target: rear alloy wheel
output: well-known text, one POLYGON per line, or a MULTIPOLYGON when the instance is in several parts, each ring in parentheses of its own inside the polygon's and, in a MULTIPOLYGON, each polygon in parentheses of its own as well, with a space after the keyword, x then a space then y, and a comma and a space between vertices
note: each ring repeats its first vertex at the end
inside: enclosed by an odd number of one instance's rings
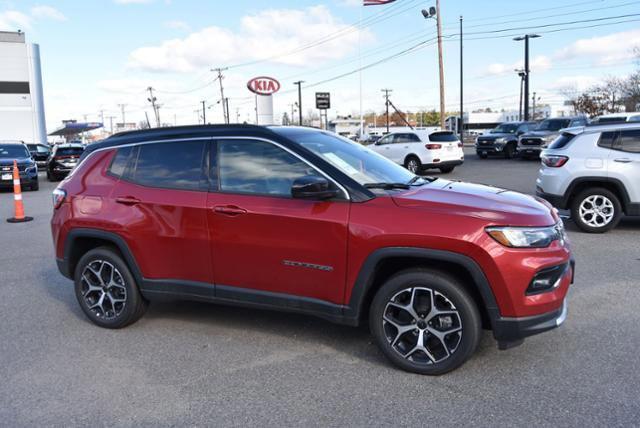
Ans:
POLYGON ((370 312, 370 328, 381 349, 392 362, 404 370, 427 375, 440 375, 455 369, 464 363, 474 352, 479 342, 481 325, 480 316, 472 299, 455 280, 439 272, 419 269, 400 272, 384 284, 375 297, 370 312))
POLYGON ((138 320, 146 310, 147 304, 141 295, 129 269, 119 255, 109 248, 102 247, 90 251, 81 258, 75 270, 75 287, 76 297, 82 309, 90 320, 101 327, 117 329, 124 327, 138 320))
POLYGON ((582 230, 589 233, 601 233, 606 232, 615 227, 620 221, 622 214, 622 210, 620 202, 614 193, 604 188, 594 188, 585 190, 579 194, 573 199, 572 208, 572 217, 578 227, 582 230))
POLYGON ((422 165, 420 161, 417 157, 413 156, 409 156, 405 162, 405 168, 414 174, 418 174, 422 169, 422 165))

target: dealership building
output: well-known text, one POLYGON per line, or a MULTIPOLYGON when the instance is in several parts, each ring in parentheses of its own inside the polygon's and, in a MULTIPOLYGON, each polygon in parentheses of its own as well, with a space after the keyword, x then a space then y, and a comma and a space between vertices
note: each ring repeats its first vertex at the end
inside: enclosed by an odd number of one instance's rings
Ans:
POLYGON ((46 144, 47 140, 39 46, 31 43, 26 43, 25 34, 21 32, 0 32, 0 140, 18 140, 27 143, 39 143, 46 144))

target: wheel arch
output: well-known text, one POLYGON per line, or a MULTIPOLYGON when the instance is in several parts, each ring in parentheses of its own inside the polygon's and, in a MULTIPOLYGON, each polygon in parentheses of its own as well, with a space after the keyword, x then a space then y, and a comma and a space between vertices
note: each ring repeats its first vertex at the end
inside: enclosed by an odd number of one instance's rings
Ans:
POLYGON ((406 166, 409 159, 412 158, 416 158, 421 165, 422 163, 421 157, 416 154, 412 152, 408 154, 407 154, 404 159, 403 164, 404 165, 406 166))
POLYGON ((62 262, 61 272, 68 278, 73 279, 76 266, 81 257, 89 251, 96 248, 106 246, 113 248, 125 261, 131 270, 137 282, 140 284, 142 280, 142 276, 137 263, 128 245, 124 239, 116 233, 93 229, 84 228, 70 230, 66 238, 64 248, 64 258, 62 262))
POLYGON ((376 250, 366 259, 360 270, 352 291, 348 306, 350 312, 347 316, 354 319, 358 324, 367 319, 369 308, 375 294, 386 280, 396 273, 408 269, 417 267, 428 268, 440 271, 455 278, 464 286, 476 303, 481 314, 484 327, 493 328, 500 315, 495 297, 487 279, 480 267, 473 259, 462 254, 441 250, 405 247, 389 247, 376 250))
POLYGON ((583 190, 593 187, 602 187, 614 193, 619 199, 624 212, 627 213, 630 205, 630 198, 624 185, 620 180, 614 178, 604 177, 581 177, 573 180, 569 186, 565 194, 564 206, 561 208, 570 208, 575 197, 583 190))

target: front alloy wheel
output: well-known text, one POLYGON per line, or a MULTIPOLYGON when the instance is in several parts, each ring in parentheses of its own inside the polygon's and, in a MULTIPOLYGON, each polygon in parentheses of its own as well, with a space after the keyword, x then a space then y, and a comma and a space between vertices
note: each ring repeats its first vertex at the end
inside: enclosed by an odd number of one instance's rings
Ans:
POLYGON ((421 165, 420 161, 416 158, 414 157, 410 157, 406 162, 406 169, 410 171, 410 172, 414 174, 418 174, 419 173, 421 169, 421 165))
POLYGON ((402 369, 420 374, 439 375, 455 369, 469 359, 478 345, 481 329, 480 315, 476 304, 459 281, 445 272, 421 268, 415 268, 397 273, 381 286, 373 300, 369 315, 370 328, 380 348, 387 358, 402 369))

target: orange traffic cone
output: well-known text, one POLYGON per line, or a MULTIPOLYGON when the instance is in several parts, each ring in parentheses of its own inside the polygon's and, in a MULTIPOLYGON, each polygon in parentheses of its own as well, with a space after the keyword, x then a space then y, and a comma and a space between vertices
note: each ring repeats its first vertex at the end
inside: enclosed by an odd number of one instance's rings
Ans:
POLYGON ((26 222, 34 220, 32 217, 26 217, 24 213, 24 207, 22 197, 21 187, 20 183, 19 170, 17 165, 17 161, 14 160, 13 173, 14 195, 15 217, 7 219, 7 222, 12 223, 19 223, 26 222))

